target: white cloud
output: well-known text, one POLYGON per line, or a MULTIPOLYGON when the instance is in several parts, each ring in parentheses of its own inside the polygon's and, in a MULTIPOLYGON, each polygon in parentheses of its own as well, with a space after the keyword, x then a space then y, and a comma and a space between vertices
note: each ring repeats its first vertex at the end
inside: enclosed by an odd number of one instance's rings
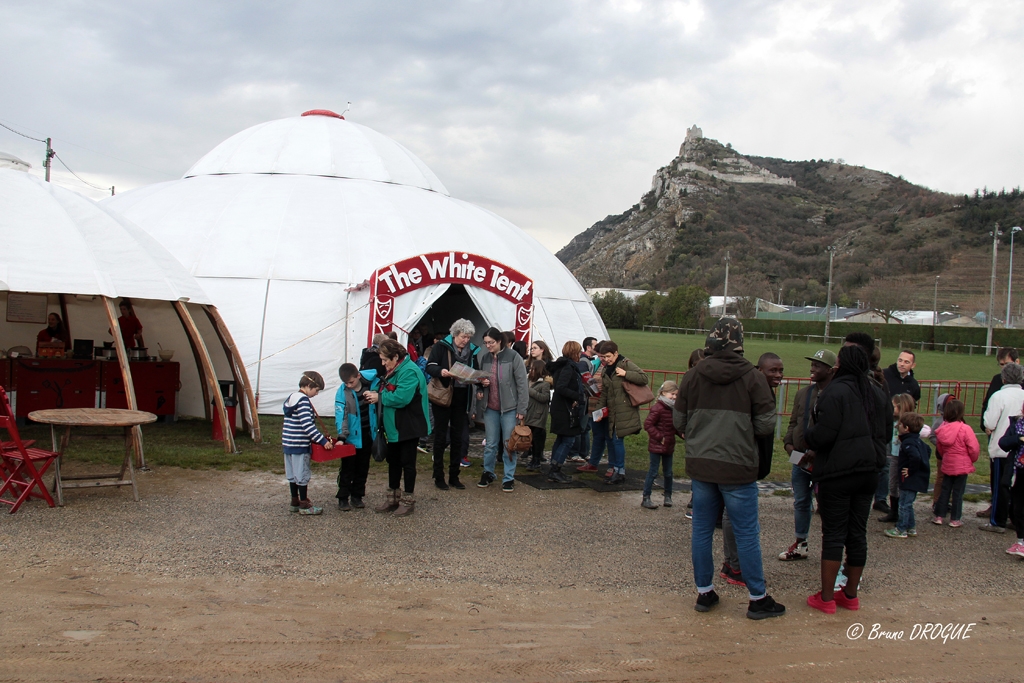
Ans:
MULTIPOLYGON (((1020 185, 1022 77, 1024 6, 991 2, 932 1, 802 2, 628 0, 494 3, 318 2, 222 4, 186 1, 127 4, 4 3, 0 119, 55 138, 55 148, 76 171, 98 185, 135 186, 179 176, 210 148, 246 126, 313 108, 343 109, 352 100, 350 118, 397 139, 429 164, 455 196, 481 204, 520 225, 554 249, 607 214, 627 210, 649 186, 652 173, 676 154, 686 128, 693 123, 742 152, 795 159, 840 157, 946 191, 1020 185)), ((0 147, 40 165, 41 147, 0 130, 0 147)))

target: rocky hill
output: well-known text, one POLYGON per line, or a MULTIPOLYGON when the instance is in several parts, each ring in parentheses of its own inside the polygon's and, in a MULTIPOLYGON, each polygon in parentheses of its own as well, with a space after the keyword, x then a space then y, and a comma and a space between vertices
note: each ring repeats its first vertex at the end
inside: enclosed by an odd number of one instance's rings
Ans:
MULTIPOLYGON (((825 304, 828 273, 828 246, 835 245, 833 301, 849 306, 859 301, 883 308, 931 308, 936 275, 940 308, 973 312, 987 307, 991 261, 991 228, 996 221, 1004 228, 1024 223, 1024 200, 1019 190, 954 196, 929 190, 892 175, 830 159, 795 162, 744 155, 707 137, 695 126, 689 130, 678 157, 655 173, 650 191, 624 213, 606 218, 578 235, 556 254, 585 286, 667 289, 680 284, 698 284, 712 293, 722 293, 727 253, 730 259, 730 294, 760 297, 791 304, 825 304)), ((1001 243, 997 305, 1004 308, 1008 251, 1001 243)), ((1015 302, 1024 305, 1024 296, 1015 294, 1015 302)), ((1024 286, 1024 272, 1014 280, 1024 286)), ((1009 229, 1001 239, 1008 247, 1009 229)))

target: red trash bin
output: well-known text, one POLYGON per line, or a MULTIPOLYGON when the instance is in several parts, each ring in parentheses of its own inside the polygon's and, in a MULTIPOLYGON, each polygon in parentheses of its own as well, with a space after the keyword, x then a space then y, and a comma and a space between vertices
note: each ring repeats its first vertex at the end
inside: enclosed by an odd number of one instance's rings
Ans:
MULTIPOLYGON (((220 415, 218 410, 216 410, 216 402, 213 400, 214 409, 212 412, 212 440, 223 441, 224 435, 220 421, 220 415)), ((224 398, 225 406, 229 423, 231 427, 231 432, 235 433, 236 417, 236 400, 229 398, 224 398)))

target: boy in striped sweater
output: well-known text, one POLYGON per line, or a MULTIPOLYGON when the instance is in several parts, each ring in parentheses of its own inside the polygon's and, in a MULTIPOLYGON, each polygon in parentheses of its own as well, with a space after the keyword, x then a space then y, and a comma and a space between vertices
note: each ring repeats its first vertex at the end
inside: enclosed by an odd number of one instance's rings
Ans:
POLYGON ((284 419, 282 435, 285 469, 291 492, 291 512, 297 512, 304 515, 322 515, 322 508, 313 506, 307 496, 307 488, 311 475, 310 463, 312 442, 317 442, 330 451, 334 444, 318 430, 314 422, 314 410, 310 399, 326 387, 321 375, 314 371, 305 371, 299 383, 299 391, 289 395, 283 405, 284 419))

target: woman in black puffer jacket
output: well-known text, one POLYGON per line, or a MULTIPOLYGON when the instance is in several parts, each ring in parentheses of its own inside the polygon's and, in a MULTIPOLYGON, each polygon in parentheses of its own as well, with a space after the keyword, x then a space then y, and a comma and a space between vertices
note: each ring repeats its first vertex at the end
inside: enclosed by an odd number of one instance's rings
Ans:
POLYGON ((814 424, 806 433, 806 441, 816 454, 813 463, 812 479, 817 485, 822 528, 821 573, 821 591, 807 599, 808 605, 826 613, 835 613, 837 604, 851 610, 859 609, 857 588, 867 557, 866 528, 880 465, 873 437, 885 428, 887 401, 884 393, 869 380, 869 358, 862 348, 850 345, 840 349, 835 377, 819 396, 814 411, 814 424), (847 585, 841 590, 834 593, 834 585, 846 548, 847 585))
POLYGON ((560 471, 576 439, 582 432, 582 426, 586 418, 587 399, 580 371, 577 365, 582 351, 581 345, 573 340, 563 344, 562 356, 546 366, 553 379, 553 393, 550 410, 551 424, 551 432, 557 436, 553 445, 548 480, 559 483, 571 483, 572 478, 560 471))

